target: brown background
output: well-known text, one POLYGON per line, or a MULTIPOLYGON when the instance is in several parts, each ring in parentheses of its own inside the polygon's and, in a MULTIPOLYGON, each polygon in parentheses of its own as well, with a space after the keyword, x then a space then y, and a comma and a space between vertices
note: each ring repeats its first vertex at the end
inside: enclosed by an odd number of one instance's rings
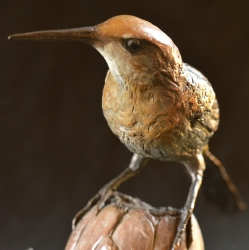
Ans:
MULTIPOLYGON (((103 117, 101 107, 101 94, 107 66, 98 52, 84 44, 72 42, 51 43, 11 42, 7 41, 7 36, 14 33, 46 29, 70 28, 96 24, 118 14, 132 14, 148 20, 158 26, 168 34, 179 48, 184 61, 196 67, 208 77, 217 93, 221 111, 221 122, 219 130, 211 141, 211 149, 224 163, 249 205, 249 161, 248 157, 249 135, 248 130, 249 114, 249 1, 159 0, 130 0, 102 1, 90 0, 54 1, 43 0, 0 0, 0 57, 1 97, 0 136, 1 140, 0 157, 0 249, 9 250, 24 250, 31 246, 36 250, 52 250, 63 249, 71 229, 70 225, 73 215, 84 206, 100 187, 126 167, 129 162, 131 154, 110 131, 103 117)), ((170 205, 180 207, 184 204, 189 186, 189 181, 180 164, 166 163, 151 161, 148 167, 136 178, 126 183, 120 190, 139 197, 156 206, 170 205)), ((207 250, 243 250, 248 249, 249 237, 249 211, 232 215, 216 213, 200 192, 195 212, 202 229, 207 250)))

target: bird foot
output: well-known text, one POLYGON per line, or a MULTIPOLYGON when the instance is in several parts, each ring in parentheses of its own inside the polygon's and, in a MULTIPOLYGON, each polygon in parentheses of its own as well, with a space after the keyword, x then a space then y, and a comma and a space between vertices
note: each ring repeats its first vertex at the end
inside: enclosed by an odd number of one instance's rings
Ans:
POLYGON ((98 193, 92 198, 90 199, 85 207, 76 214, 72 222, 72 226, 73 230, 75 228, 77 224, 81 219, 91 208, 97 204, 96 214, 98 214, 104 207, 106 202, 113 192, 106 184, 104 187, 100 189, 98 193))
POLYGON ((186 230, 187 225, 190 217, 191 217, 192 213, 189 209, 185 208, 184 207, 181 211, 180 221, 179 222, 175 238, 173 244, 171 248, 171 250, 178 250, 180 248, 183 236, 186 230))
POLYGON ((113 193, 113 190, 108 186, 110 185, 106 185, 102 188, 101 188, 97 195, 99 195, 99 202, 98 200, 97 205, 96 214, 97 214, 105 207, 106 203, 106 202, 110 197, 113 193))

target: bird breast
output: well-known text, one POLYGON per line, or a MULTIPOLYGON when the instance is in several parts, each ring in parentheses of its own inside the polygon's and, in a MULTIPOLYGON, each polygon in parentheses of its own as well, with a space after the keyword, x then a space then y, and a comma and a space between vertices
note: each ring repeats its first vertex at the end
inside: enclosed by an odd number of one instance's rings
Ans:
POLYGON ((104 114, 109 126, 113 132, 126 146, 131 151, 147 157, 155 158, 160 160, 183 161, 202 151, 218 126, 219 120, 219 111, 216 98, 213 90, 207 79, 189 65, 185 65, 185 69, 179 79, 177 86, 169 88, 169 81, 159 83, 141 82, 130 82, 123 85, 115 81, 111 73, 108 72, 103 93, 102 105, 104 114))
POLYGON ((110 72, 108 72, 103 93, 102 104, 104 115, 112 131, 132 152, 141 154, 147 157, 151 157, 164 160, 168 157, 170 161, 173 156, 180 154, 175 152, 178 147, 177 145, 177 140, 182 139, 185 131, 186 123, 183 113, 182 101, 178 92, 171 92, 161 85, 151 87, 146 84, 144 86, 140 83, 122 86, 116 82, 110 72))

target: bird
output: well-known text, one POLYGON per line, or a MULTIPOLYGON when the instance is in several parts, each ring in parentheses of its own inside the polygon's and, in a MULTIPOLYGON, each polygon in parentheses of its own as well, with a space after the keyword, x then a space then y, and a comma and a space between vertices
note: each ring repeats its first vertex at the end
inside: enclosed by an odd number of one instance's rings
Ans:
POLYGON ((171 250, 175 250, 179 247, 189 219, 193 212, 198 192, 202 182, 205 165, 204 156, 209 158, 218 167, 227 186, 234 196, 238 207, 242 210, 245 206, 237 189, 228 175, 222 163, 209 151, 208 144, 209 140, 217 129, 219 124, 219 108, 216 95, 209 81, 203 74, 193 67, 183 62, 180 52, 169 36, 150 22, 131 15, 117 15, 97 25, 88 27, 59 30, 39 31, 13 35, 8 39, 17 40, 28 40, 47 41, 58 40, 79 41, 91 45, 103 56, 109 67, 105 80, 102 99, 102 107, 104 115, 111 130, 133 154, 130 164, 122 173, 108 183, 88 202, 86 206, 75 218, 73 224, 76 225, 79 220, 91 207, 97 203, 100 210, 113 192, 125 181, 139 173, 149 159, 179 162, 185 166, 191 178, 191 184, 186 201, 181 211, 181 217, 171 250))

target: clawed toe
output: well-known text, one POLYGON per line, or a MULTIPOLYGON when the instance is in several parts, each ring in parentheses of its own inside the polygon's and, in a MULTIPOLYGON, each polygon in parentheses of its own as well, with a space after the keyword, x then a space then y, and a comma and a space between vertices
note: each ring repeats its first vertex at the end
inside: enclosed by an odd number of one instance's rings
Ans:
POLYGON ((108 198, 112 195, 112 191, 107 189, 106 187, 103 187, 93 198, 89 200, 86 206, 80 211, 76 214, 72 222, 72 225, 73 229, 75 228, 77 224, 81 219, 91 208, 97 204, 96 214, 100 212, 104 207, 108 198))
POLYGON ((176 234, 171 250, 178 250, 181 244, 183 236, 186 230, 186 228, 188 221, 191 216, 192 212, 189 210, 185 208, 184 207, 181 211, 180 221, 179 222, 176 234))
POLYGON ((101 198, 99 193, 97 193, 94 197, 89 200, 86 206, 75 215, 72 222, 72 229, 74 229, 83 216, 97 203, 100 199, 101 198))
POLYGON ((98 202, 97 203, 97 208, 96 213, 98 213, 105 207, 106 203, 106 202, 110 197, 112 195, 112 191, 107 190, 109 191, 102 193, 104 192, 100 192, 100 198, 98 202))

